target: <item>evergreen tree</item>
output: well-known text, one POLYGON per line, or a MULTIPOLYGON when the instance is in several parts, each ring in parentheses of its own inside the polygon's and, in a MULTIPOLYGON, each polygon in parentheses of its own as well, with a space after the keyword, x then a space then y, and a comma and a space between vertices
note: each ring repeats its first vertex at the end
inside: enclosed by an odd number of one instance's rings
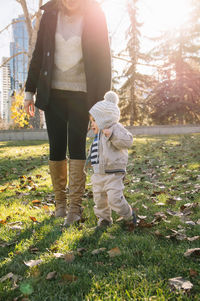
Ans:
POLYGON ((152 78, 139 72, 137 67, 143 62, 147 61, 147 57, 140 51, 140 28, 142 25, 142 23, 138 22, 138 11, 137 4, 138 0, 128 0, 127 4, 127 8, 130 21, 130 25, 127 31, 127 46, 125 51, 127 55, 128 59, 127 65, 123 75, 126 79, 120 91, 120 105, 122 118, 121 121, 131 126, 139 124, 147 124, 147 118, 146 103, 145 99, 148 92, 149 87, 152 82, 152 78))
POLYGON ((183 26, 172 32, 166 32, 158 39, 159 43, 153 50, 151 54, 153 61, 159 65, 158 69, 159 81, 148 97, 148 105, 150 110, 150 114, 153 123, 162 124, 195 123, 200 121, 200 70, 199 66, 200 58, 200 45, 199 40, 200 18, 200 6, 199 1, 193 0, 193 8, 188 22, 183 26))

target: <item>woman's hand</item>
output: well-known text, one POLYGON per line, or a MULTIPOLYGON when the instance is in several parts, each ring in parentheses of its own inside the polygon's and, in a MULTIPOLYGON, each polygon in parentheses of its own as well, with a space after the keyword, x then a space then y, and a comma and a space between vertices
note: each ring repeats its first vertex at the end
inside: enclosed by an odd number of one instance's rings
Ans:
POLYGON ((111 135, 111 131, 108 129, 103 129, 102 131, 105 136, 108 137, 111 135))
POLYGON ((32 117, 35 115, 35 110, 34 101, 32 100, 25 100, 24 103, 24 108, 26 113, 32 117))

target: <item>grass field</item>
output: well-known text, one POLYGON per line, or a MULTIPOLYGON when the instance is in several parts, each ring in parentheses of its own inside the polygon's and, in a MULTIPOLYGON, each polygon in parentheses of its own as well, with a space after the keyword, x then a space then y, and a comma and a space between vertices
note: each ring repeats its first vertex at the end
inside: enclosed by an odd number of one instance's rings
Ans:
POLYGON ((138 226, 134 230, 113 214, 114 223, 109 229, 100 231, 95 231, 96 221, 93 211, 93 205, 90 181, 90 174, 88 174, 86 190, 83 203, 85 222, 65 230, 62 228, 63 218, 56 219, 52 217, 54 206, 52 189, 48 167, 48 143, 38 141, 0 142, 0 300, 6 301, 31 300, 35 301, 94 300, 143 300, 148 301, 163 300, 200 300, 200 174, 200 134, 192 135, 139 137, 135 138, 129 157, 129 161, 125 183, 125 195, 129 203, 134 207, 138 217, 138 226), (182 277, 175 280, 169 279, 182 277))

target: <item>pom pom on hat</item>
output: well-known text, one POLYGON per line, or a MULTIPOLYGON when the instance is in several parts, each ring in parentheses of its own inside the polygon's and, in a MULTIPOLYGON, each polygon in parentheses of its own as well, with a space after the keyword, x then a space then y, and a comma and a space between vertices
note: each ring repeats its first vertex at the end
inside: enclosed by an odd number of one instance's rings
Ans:
POLYGON ((112 91, 108 91, 104 96, 104 100, 108 102, 115 103, 113 104, 117 104, 119 103, 119 99, 117 94, 116 93, 112 91))
POLYGON ((113 124, 118 122, 120 118, 120 111, 118 105, 119 100, 118 96, 115 92, 111 91, 108 91, 104 96, 104 100, 100 101, 93 105, 93 106, 89 111, 89 112, 93 117, 95 120, 97 124, 99 129, 109 128, 113 124))

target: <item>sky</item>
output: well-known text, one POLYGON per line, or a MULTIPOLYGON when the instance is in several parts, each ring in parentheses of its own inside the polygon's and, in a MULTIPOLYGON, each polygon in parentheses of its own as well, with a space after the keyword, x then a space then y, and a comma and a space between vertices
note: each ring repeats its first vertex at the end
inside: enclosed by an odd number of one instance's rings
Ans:
MULTIPOLYGON (((144 38, 147 36, 154 36, 162 30, 169 29, 174 29, 182 23, 187 16, 189 9, 189 4, 191 0, 138 0, 138 4, 140 16, 140 20, 143 24, 141 31, 141 44, 142 48, 147 50, 150 46, 147 39, 144 38)), ((126 4, 127 0, 105 0, 105 4, 102 6, 106 16, 109 30, 113 37, 112 40, 112 47, 116 53, 124 49, 126 44, 125 39, 125 32, 129 22, 126 9, 126 4)), ((13 18, 15 18, 20 14, 22 14, 22 10, 20 4, 15 1, 17 0, 0 0, 0 31, 9 24, 13 18)), ((3 56, 9 56, 9 43, 11 40, 11 31, 9 29, 0 34, 0 63, 3 56)), ((31 5, 32 12, 37 6, 38 0, 28 0, 31 5)), ((120 68, 125 64, 121 61, 117 60, 116 64, 120 68)), ((0 78, 0 91, 1 89, 1 76, 0 78)))

